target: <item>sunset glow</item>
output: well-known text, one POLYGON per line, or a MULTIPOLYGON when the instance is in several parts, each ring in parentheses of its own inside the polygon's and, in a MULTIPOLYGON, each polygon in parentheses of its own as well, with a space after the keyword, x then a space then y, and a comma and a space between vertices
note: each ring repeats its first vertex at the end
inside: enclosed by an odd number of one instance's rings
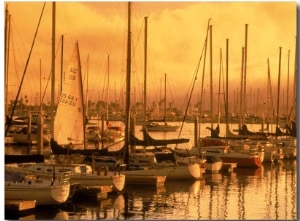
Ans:
MULTIPOLYGON (((262 104, 266 94, 267 76, 267 58, 270 62, 273 91, 277 89, 279 55, 279 47, 282 47, 281 70, 282 90, 287 87, 287 78, 289 69, 289 84, 292 89, 294 83, 296 26, 296 2, 133 2, 132 7, 132 43, 133 47, 132 72, 132 99, 136 102, 142 101, 144 78, 144 17, 148 16, 147 56, 147 95, 149 104, 162 98, 164 73, 168 75, 168 99, 175 101, 179 109, 184 109, 184 104, 195 76, 205 39, 208 20, 212 26, 213 65, 214 89, 217 94, 220 65, 220 48, 222 52, 223 75, 225 80, 226 38, 229 42, 229 95, 233 100, 233 94, 240 86, 242 55, 242 49, 245 43, 245 25, 248 24, 247 88, 256 93, 258 89, 262 95, 262 104), (288 67, 288 51, 290 51, 290 58, 288 67)), ((89 91, 89 100, 104 100, 108 65, 107 58, 109 54, 110 94, 110 99, 121 103, 124 98, 125 89, 127 12, 126 8, 127 2, 56 2, 56 72, 57 90, 60 84, 61 56, 61 36, 64 35, 63 64, 65 68, 75 43, 78 39, 81 56, 82 70, 85 76, 84 89, 89 91), (88 74, 88 86, 86 82, 88 74)), ((8 100, 14 100, 17 92, 44 3, 40 2, 5 2, 3 10, 7 8, 11 17, 11 27, 8 87, 8 100)), ((44 102, 48 103, 50 99, 50 85, 48 81, 51 70, 51 47, 52 3, 47 1, 22 88, 21 96, 27 95, 30 103, 37 103, 40 92, 46 91, 44 102)), ((202 63, 197 75, 196 85, 193 94, 192 103, 196 103, 199 97, 203 68, 202 63)), ((205 85, 206 94, 209 89, 209 49, 206 58, 205 85)))

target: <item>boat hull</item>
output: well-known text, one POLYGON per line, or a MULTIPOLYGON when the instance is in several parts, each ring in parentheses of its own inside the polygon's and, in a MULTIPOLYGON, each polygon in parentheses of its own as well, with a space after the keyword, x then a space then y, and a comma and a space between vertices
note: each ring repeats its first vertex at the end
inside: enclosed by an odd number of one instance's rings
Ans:
POLYGON ((61 184, 51 186, 50 183, 45 185, 44 183, 39 183, 27 181, 27 182, 18 183, 16 182, 5 182, 5 199, 16 200, 36 200, 36 205, 54 205, 64 203, 68 199, 70 190, 70 184, 67 182, 59 183, 61 184))
POLYGON ((119 174, 114 173, 116 172, 109 171, 106 166, 96 166, 95 168, 96 172, 92 172, 91 167, 84 164, 45 164, 43 163, 39 164, 31 163, 26 164, 10 165, 6 165, 6 169, 12 171, 18 172, 26 174, 32 174, 39 177, 44 178, 52 178, 54 173, 56 177, 57 176, 63 177, 67 175, 71 185, 80 183, 83 186, 111 186, 113 192, 117 192, 122 191, 125 185, 125 175, 119 174))
POLYGON ((224 154, 225 155, 220 155, 220 157, 223 161, 223 163, 237 163, 237 167, 261 167, 262 165, 261 161, 259 156, 240 157, 238 156, 227 156, 224 154))
MULTIPOLYGON (((37 134, 31 134, 29 139, 27 134, 11 134, 8 136, 12 137, 12 139, 13 143, 22 144, 26 144, 30 143, 33 144, 37 144, 37 134)), ((43 137, 43 143, 45 144, 49 144, 50 142, 51 135, 49 134, 44 134, 43 137)))
POLYGON ((79 183, 84 186, 112 186, 112 191, 114 192, 118 192, 123 190, 125 183, 125 178, 126 176, 122 174, 118 175, 113 175, 113 172, 109 172, 107 175, 95 176, 94 174, 88 175, 74 175, 70 177, 70 183, 72 184, 79 183))
POLYGON ((155 186, 160 187, 158 186, 163 186, 166 180, 166 176, 147 175, 142 175, 140 174, 138 175, 133 174, 129 175, 126 175, 126 185, 140 185, 155 186))

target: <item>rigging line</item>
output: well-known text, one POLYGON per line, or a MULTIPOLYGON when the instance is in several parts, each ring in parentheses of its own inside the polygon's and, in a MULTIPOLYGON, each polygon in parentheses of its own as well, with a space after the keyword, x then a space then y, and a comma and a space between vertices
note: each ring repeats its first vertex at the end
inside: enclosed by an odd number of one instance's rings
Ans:
MULTIPOLYGON (((202 50, 198 63, 196 67, 195 76, 192 87, 189 99, 187 105, 184 116, 181 126, 179 133, 178 139, 179 137, 180 139, 180 137, 184 123, 186 119, 187 113, 188 108, 191 100, 192 95, 196 80, 197 80, 197 75, 200 67, 200 63, 202 59, 203 53, 206 52, 206 47, 208 32, 209 27, 209 23, 210 19, 209 18, 208 23, 207 34, 205 40, 204 45, 202 49, 202 50)), ((177 144, 176 145, 177 147, 177 144)))
MULTIPOLYGON (((200 67, 200 63, 202 59, 203 53, 206 53, 206 46, 208 33, 209 27, 210 18, 208 21, 206 37, 204 43, 198 63, 196 67, 195 76, 192 87, 191 92, 187 105, 186 104, 186 109, 184 114, 182 123, 180 129, 178 137, 179 138, 181 134, 182 130, 186 117, 188 108, 189 108, 189 106, 192 96, 195 85, 195 83, 197 79, 197 75, 200 67)), ((201 97, 201 101, 202 103, 202 99, 201 97)), ((176 145, 177 147, 177 144, 176 145)))
MULTIPOLYGON (((18 91, 15 101, 17 101, 21 90, 24 79, 28 65, 30 57, 31 57, 31 52, 32 52, 35 41, 40 24, 41 20, 44 10, 46 2, 44 2, 44 3, 41 14, 39 19, 38 24, 34 37, 31 48, 29 54, 28 59, 27 59, 24 71, 21 81, 18 91)), ((16 103, 18 102, 15 102, 15 106, 14 104, 11 114, 10 119, 8 122, 7 127, 5 132, 5 136, 7 136, 7 135, 11 122, 14 112, 14 111, 16 107, 16 103)))

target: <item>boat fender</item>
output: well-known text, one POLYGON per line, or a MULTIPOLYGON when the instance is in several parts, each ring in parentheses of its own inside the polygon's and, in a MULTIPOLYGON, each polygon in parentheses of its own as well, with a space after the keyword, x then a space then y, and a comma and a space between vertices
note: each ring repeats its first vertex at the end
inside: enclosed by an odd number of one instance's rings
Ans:
POLYGON ((105 165, 100 165, 102 166, 97 166, 96 171, 97 171, 97 175, 100 176, 101 175, 101 171, 103 171, 105 176, 109 175, 108 174, 108 167, 105 165))

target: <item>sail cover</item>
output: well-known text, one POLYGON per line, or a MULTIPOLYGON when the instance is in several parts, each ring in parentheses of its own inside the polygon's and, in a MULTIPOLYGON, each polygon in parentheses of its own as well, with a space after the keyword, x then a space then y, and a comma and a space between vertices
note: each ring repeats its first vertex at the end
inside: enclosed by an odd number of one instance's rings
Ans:
POLYGON ((77 41, 70 60, 65 70, 64 76, 62 82, 62 88, 56 113, 54 123, 54 140, 59 144, 64 145, 72 143, 73 144, 83 143, 84 139, 84 134, 83 93, 82 81, 80 59, 78 43, 77 41))

